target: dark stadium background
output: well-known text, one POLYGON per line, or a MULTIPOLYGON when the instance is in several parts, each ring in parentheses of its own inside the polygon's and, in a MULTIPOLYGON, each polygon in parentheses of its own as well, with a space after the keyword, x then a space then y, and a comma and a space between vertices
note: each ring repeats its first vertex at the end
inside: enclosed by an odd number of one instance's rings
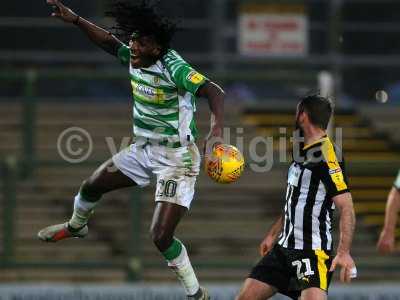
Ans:
MULTIPOLYGON (((353 252, 359 271, 359 278, 351 289, 337 283, 332 289, 332 296, 342 300, 347 292, 352 299, 361 299, 366 294, 375 299, 400 299, 400 290, 394 285, 400 277, 398 252, 390 256, 379 256, 374 247, 382 225, 386 198, 400 164, 399 146, 400 86, 400 2, 395 0, 257 1, 209 0, 160 1, 165 14, 180 20, 180 28, 173 45, 193 66, 223 86, 227 93, 226 110, 226 125, 231 133, 230 144, 235 144, 238 137, 243 138, 247 165, 244 175, 238 182, 228 186, 217 185, 203 174, 199 177, 198 192, 191 213, 180 226, 178 234, 189 246, 189 251, 201 280, 208 283, 216 299, 230 299, 258 258, 257 247, 266 229, 281 210, 287 161, 278 161, 278 139, 285 135, 278 129, 287 127, 288 138, 294 121, 295 104, 301 95, 319 88, 318 79, 321 71, 327 71, 333 80, 332 92, 336 102, 336 114, 333 128, 342 128, 342 139, 358 221, 353 252), (308 22, 308 53, 303 57, 248 57, 240 54, 237 47, 238 31, 237 23, 241 5, 250 3, 288 5, 303 4, 308 22), (257 136, 274 138, 274 151, 266 163, 257 161, 249 156, 251 142, 257 136), (270 163, 274 166, 269 172, 255 173, 249 165, 270 163), (388 94, 387 102, 376 96, 378 90, 388 94)), ((81 181, 111 154, 105 137, 114 137, 118 146, 123 137, 131 137, 131 97, 127 71, 113 58, 92 45, 76 27, 48 17, 52 11, 44 1, 3 1, 0 12, 0 156, 2 178, 0 186, 0 300, 11 296, 52 294, 46 297, 56 299, 62 293, 76 299, 86 293, 90 295, 136 295, 134 299, 152 299, 147 284, 151 284, 153 293, 171 294, 170 299, 179 299, 181 291, 175 284, 174 278, 151 243, 147 233, 153 204, 153 189, 125 190, 106 196, 91 223, 90 239, 51 245, 40 244, 36 239, 36 233, 41 227, 66 220, 71 213, 72 201, 81 181), (92 137, 93 151, 87 160, 77 163, 68 163, 60 156, 56 141, 63 131, 74 126, 85 129, 92 137), (89 283, 105 286, 97 290, 76 285, 89 283), (130 283, 119 290, 108 285, 130 283)), ((66 4, 82 16, 109 29, 113 25, 104 16, 108 1, 90 1, 64 0, 66 4)), ((203 136, 209 123, 207 105, 199 99, 198 123, 203 136)), ((257 145, 258 153, 266 152, 265 145, 257 145)), ((88 147, 80 142, 73 147, 88 147)))

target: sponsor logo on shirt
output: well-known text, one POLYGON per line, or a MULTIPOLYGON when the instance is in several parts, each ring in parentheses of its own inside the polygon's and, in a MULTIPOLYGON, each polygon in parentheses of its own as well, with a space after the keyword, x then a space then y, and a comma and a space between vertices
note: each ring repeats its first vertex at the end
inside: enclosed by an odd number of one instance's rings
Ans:
POLYGON ((139 84, 137 84, 136 88, 138 92, 142 93, 143 94, 150 96, 152 96, 156 95, 156 91, 152 88, 139 84))
POLYGON ((137 94, 144 96, 144 98, 148 98, 146 100, 150 102, 154 102, 154 101, 159 103, 165 101, 165 95, 161 89, 158 89, 146 86, 141 84, 134 81, 131 81, 131 83, 133 90, 134 95, 137 94))
POLYGON ((332 175, 336 173, 342 172, 341 168, 336 168, 338 169, 331 169, 329 170, 329 174, 332 175))

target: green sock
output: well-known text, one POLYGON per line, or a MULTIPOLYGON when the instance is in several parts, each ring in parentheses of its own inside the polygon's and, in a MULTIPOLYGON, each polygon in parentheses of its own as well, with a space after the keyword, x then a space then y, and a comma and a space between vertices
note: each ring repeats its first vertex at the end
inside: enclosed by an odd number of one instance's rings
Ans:
POLYGON ((174 238, 174 239, 170 247, 162 253, 162 254, 167 261, 168 261, 172 260, 176 258, 181 254, 183 244, 178 240, 174 238))

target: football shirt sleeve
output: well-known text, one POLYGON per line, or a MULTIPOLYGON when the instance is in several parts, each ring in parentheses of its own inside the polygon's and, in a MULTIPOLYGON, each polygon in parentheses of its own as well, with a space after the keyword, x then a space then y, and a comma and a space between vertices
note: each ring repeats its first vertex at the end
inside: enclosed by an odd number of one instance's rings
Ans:
POLYGON ((129 65, 130 59, 130 50, 128 46, 124 44, 118 49, 117 56, 118 58, 123 65, 129 65))
POLYGON ((345 170, 345 165, 343 161, 339 163, 333 145, 329 142, 325 142, 322 146, 323 161, 321 164, 321 179, 325 186, 327 193, 330 198, 334 197, 337 195, 345 193, 350 191, 348 187, 348 182, 345 170))
POLYGON ((208 79, 203 75, 198 72, 173 50, 170 50, 164 57, 163 59, 172 79, 179 89, 185 90, 195 95, 199 87, 203 85, 208 79))

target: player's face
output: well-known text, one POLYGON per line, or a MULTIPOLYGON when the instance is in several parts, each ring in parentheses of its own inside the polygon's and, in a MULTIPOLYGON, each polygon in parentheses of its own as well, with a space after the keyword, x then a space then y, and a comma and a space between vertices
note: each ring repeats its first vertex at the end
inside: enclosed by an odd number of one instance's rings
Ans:
POLYGON ((131 52, 131 63, 132 67, 137 68, 149 67, 154 64, 157 60, 161 52, 161 48, 152 37, 148 36, 142 36, 144 37, 135 38, 130 41, 129 45, 131 52))

